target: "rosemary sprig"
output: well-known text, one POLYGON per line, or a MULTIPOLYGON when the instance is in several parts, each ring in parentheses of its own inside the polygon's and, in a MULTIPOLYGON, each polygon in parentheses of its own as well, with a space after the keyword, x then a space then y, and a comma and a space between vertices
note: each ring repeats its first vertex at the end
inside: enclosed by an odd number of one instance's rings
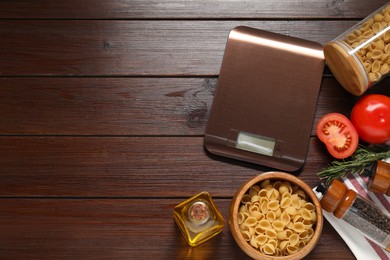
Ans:
POLYGON ((351 173, 352 174, 362 174, 365 168, 375 161, 390 157, 390 151, 389 147, 380 148, 378 147, 369 148, 362 145, 359 145, 357 149, 354 153, 348 160, 338 161, 336 160, 332 162, 326 167, 321 170, 316 174, 323 180, 325 180, 327 185, 335 178, 341 178, 346 176, 351 173))

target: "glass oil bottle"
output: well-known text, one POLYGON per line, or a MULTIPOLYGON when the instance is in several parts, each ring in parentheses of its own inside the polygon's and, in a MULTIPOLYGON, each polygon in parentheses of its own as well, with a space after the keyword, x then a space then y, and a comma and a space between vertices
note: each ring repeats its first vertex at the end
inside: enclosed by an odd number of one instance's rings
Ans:
POLYGON ((208 192, 202 192, 177 205, 174 209, 174 216, 176 223, 180 229, 182 234, 189 245, 196 246, 204 242, 218 234, 223 230, 224 224, 224 220, 221 214, 217 208, 208 192))

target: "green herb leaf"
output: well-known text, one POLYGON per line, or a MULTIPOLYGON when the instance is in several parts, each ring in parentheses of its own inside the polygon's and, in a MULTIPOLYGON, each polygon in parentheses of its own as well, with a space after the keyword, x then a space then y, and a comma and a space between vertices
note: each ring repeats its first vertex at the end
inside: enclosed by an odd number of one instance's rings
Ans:
POLYGON ((347 159, 342 161, 336 160, 332 162, 328 166, 324 168, 316 174, 323 180, 325 180, 327 185, 335 178, 341 178, 346 176, 349 174, 361 174, 364 172, 364 168, 368 166, 378 160, 381 160, 385 158, 390 157, 390 150, 388 146, 382 147, 366 147, 360 144, 359 146, 352 156, 347 159))

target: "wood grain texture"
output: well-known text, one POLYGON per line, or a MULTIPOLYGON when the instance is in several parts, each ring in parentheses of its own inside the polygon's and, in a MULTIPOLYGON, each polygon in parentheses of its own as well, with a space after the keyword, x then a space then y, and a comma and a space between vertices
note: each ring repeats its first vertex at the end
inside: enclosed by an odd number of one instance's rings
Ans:
POLYGON ((323 43, 328 42, 356 23, 356 21, 329 21, 325 20, 305 21, 158 21, 52 21, 34 20, 30 21, 20 20, 0 20, 0 76, 7 76, 138 76, 149 76, 153 75, 174 76, 191 76, 195 75, 212 76, 218 75, 226 42, 230 30, 239 25, 243 25, 323 43))
MULTIPOLYGON (((173 207, 182 201, 182 199, 77 199, 64 199, 60 200, 44 199, 0 199, 0 251, 3 259, 54 259, 142 259, 146 256, 150 259, 249 259, 238 247, 230 233, 227 223, 223 232, 200 246, 192 248, 186 244, 174 222, 172 213, 173 207)), ((329 224, 325 223, 325 227, 317 247, 309 254, 308 259, 340 259, 340 255, 345 256, 350 253, 348 248, 329 224)), ((213 199, 226 222, 231 200, 224 199, 213 199)))
POLYGON ((238 18, 256 19, 263 18, 281 18, 285 19, 298 18, 363 18, 387 2, 386 0, 377 0, 373 1, 359 0, 321 0, 313 1, 307 0, 303 1, 281 0, 266 1, 248 0, 244 2, 239 0, 200 0, 196 1, 180 0, 168 0, 164 1, 152 0, 114 0, 102 1, 86 0, 80 1, 74 0, 40 1, 13 0, 15 1, 0 1, 0 18, 49 19, 174 19, 229 19, 233 17, 238 18))
MULTIPOLYGON (((242 162, 234 161, 211 155, 204 150, 202 137, 76 137, 0 137, 0 162, 1 168, 0 196, 11 196, 94 197, 104 196, 127 197, 172 197, 176 196, 187 197, 204 190, 208 191, 219 197, 232 197, 235 191, 244 181, 260 173, 271 169, 242 162)), ((315 173, 324 166, 328 159, 325 147, 316 138, 312 138, 309 148, 309 156, 306 163, 301 171, 296 173, 313 188, 318 184, 319 180, 315 173)))
MULTIPOLYGON (((204 190, 211 192, 227 223, 231 198, 239 186, 253 176, 273 169, 212 155, 203 148, 203 139, 224 50, 229 31, 239 24, 314 41, 325 44, 388 1, 381 0, 328 0, 308 1, 276 0, 272 1, 242 0, 165 0, 83 0, 33 1, 15 0, 0 2, 0 258, 9 259, 248 259, 235 243, 227 225, 221 235, 193 249, 185 243, 173 219, 172 210, 179 202, 204 190)), ((326 67, 313 126, 324 113, 339 112, 347 115, 357 98, 345 92, 326 67)), ((332 227, 326 221, 320 242, 307 259, 356 259, 348 247, 332 227)), ((315 173, 332 159, 321 142, 317 139, 313 129, 306 164, 296 175, 313 187, 320 182, 315 173)), ((388 78, 368 91, 390 95, 388 78)))
MULTIPOLYGON (((2 121, 0 125, 0 134, 5 135, 121 135, 127 136, 136 135, 166 135, 185 136, 192 135, 203 136, 205 131, 218 78, 39 78, 0 78, 0 117, 2 121)), ((324 77, 321 88, 315 118, 316 123, 325 113, 336 112, 348 115, 354 103, 358 98, 352 96, 340 86, 333 77, 324 77)), ((390 85, 390 79, 386 79, 370 89, 369 93, 380 93, 390 95, 390 89, 385 86, 390 85)), ((312 135, 316 134, 312 129, 312 135)))

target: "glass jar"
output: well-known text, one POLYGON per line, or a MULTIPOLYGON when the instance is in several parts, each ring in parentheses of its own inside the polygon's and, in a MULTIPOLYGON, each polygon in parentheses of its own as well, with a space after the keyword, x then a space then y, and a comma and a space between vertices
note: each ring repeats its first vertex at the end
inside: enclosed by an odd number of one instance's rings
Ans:
POLYGON ((202 243, 218 234, 223 230, 224 224, 224 220, 221 214, 217 208, 208 192, 202 192, 190 198, 176 206, 173 211, 175 220, 182 233, 183 236, 189 245, 196 246, 202 243))
POLYGON ((330 69, 340 84, 348 91, 354 95, 358 96, 362 95, 365 91, 385 77, 390 71, 390 2, 385 5, 348 30, 324 46, 324 55, 327 63, 330 69))
POLYGON ((335 217, 342 219, 356 228, 367 237, 385 249, 390 252, 390 215, 386 212, 375 205, 375 204, 361 196, 354 191, 349 189, 341 182, 337 180, 333 180, 331 184, 326 191, 320 202, 323 209, 334 214, 335 217))

